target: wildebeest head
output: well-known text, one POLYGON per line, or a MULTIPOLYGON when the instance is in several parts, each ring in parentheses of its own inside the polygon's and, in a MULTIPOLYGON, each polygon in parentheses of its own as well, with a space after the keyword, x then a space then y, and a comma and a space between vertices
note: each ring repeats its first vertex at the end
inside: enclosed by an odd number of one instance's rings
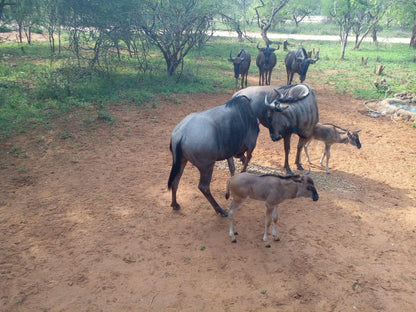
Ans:
MULTIPOLYGON (((274 53, 275 49, 276 50, 278 49, 273 48, 268 45, 265 47, 259 48, 259 44, 257 44, 257 47, 259 51, 259 53, 263 53, 264 57, 264 64, 265 68, 268 68, 269 66, 269 62, 271 54, 274 53)), ((274 63, 273 66, 275 65, 274 63)))
POLYGON ((249 64, 251 60, 250 59, 250 54, 246 51, 243 48, 237 55, 236 57, 232 57, 232 53, 230 50, 230 56, 229 61, 233 63, 234 67, 234 78, 238 78, 241 73, 242 75, 244 71, 248 71, 249 64))
POLYGON ((354 146, 355 146, 359 149, 361 148, 361 144, 359 139, 359 135, 357 134, 362 130, 350 131, 348 129, 347 134, 348 138, 348 142, 354 146))
POLYGON ((300 81, 302 84, 305 80, 309 65, 314 63, 319 60, 319 50, 317 51, 315 55, 315 59, 311 58, 312 51, 311 50, 308 54, 304 48, 300 48, 296 53, 296 62, 301 65, 300 66, 300 71, 299 73, 300 77, 300 81))

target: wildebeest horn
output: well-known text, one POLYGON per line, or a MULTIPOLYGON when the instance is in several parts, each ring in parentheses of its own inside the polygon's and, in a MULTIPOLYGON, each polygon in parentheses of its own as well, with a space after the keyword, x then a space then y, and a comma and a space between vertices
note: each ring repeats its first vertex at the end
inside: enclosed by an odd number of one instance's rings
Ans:
POLYGON ((273 90, 276 92, 280 100, 281 99, 283 98, 283 94, 278 90, 274 88, 273 90))
POLYGON ((265 106, 270 109, 276 112, 283 112, 284 110, 288 108, 288 106, 283 106, 277 101, 273 103, 268 103, 267 96, 267 94, 266 93, 265 100, 265 106))
POLYGON ((234 61, 234 58, 232 56, 232 51, 230 51, 230 59, 228 60, 233 61, 234 61))
POLYGON ((259 43, 257 43, 257 47, 260 51, 259 44, 259 43))

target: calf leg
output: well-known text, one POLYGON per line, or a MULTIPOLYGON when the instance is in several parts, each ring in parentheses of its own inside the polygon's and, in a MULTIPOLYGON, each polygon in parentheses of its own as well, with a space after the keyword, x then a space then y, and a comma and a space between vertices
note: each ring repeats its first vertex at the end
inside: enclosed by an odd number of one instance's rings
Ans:
POLYGON ((311 142, 311 140, 309 141, 305 144, 304 149, 306 157, 306 159, 310 165, 311 163, 310 158, 308 152, 308 147, 311 142))
POLYGON ((275 207, 271 205, 266 202, 265 201, 266 208, 265 223, 265 227, 263 239, 264 243, 265 243, 265 247, 270 248, 271 246, 268 240, 268 229, 272 221, 272 215, 274 208, 275 207))
POLYGON ((210 191, 210 184, 212 177, 213 170, 214 164, 213 164, 208 167, 210 168, 205 168, 203 169, 199 168, 200 174, 200 181, 198 187, 199 189, 210 203, 216 212, 221 214, 221 216, 226 217, 228 216, 227 212, 226 212, 222 209, 221 208, 213 197, 210 191))
POLYGON ((272 233, 275 241, 280 241, 280 238, 277 233, 277 226, 276 224, 278 220, 277 207, 278 206, 274 206, 272 217, 273 217, 273 228, 272 233))
POLYGON ((331 145, 326 145, 325 147, 326 161, 326 165, 325 170, 326 168, 326 173, 328 174, 330 173, 329 168, 329 163, 330 153, 330 149, 331 145))
POLYGON ((234 216, 235 212, 241 205, 244 201, 244 199, 238 197, 234 197, 233 201, 230 204, 228 214, 229 212, 228 218, 229 216, 230 225, 229 234, 232 242, 235 243, 237 242, 235 236, 237 234, 234 229, 234 225, 233 220, 234 222, 234 216))

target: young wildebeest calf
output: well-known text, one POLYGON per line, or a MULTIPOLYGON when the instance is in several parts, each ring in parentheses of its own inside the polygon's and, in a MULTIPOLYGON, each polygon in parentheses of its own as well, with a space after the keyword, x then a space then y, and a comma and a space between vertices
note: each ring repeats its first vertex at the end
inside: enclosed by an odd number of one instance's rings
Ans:
POLYGON ((233 199, 229 206, 230 229, 229 233, 232 242, 236 242, 233 222, 235 210, 249 197, 253 199, 264 201, 266 206, 265 227, 263 239, 266 247, 270 247, 268 240, 267 231, 273 219, 273 228, 272 232, 275 241, 281 240, 276 233, 277 212, 277 205, 287 199, 301 197, 310 197, 316 202, 319 197, 312 179, 308 176, 282 176, 267 174, 260 176, 244 172, 234 176, 228 180, 227 187, 226 198, 228 199, 231 193, 233 199))
MULTIPOLYGON (((329 168, 330 148, 333 143, 349 143, 355 146, 359 149, 361 148, 361 145, 358 134, 361 130, 352 131, 344 129, 334 125, 330 124, 321 124, 317 123, 314 128, 313 131, 312 139, 316 139, 325 142, 325 146, 320 162, 321 166, 326 155, 326 171, 329 175, 329 168)), ((308 162, 311 164, 307 148, 312 140, 311 140, 305 144, 304 148, 306 156, 308 162)))

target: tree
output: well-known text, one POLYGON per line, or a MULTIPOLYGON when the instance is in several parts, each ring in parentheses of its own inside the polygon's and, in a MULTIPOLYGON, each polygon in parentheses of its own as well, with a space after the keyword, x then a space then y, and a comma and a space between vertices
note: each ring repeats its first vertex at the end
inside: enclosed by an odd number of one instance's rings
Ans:
POLYGON ((2 19, 5 8, 9 6, 13 6, 16 5, 16 2, 12 1, 4 0, 0 0, 0 20, 2 19))
POLYGON ((394 6, 390 7, 387 14, 391 17, 392 20, 402 27, 409 29, 411 29, 412 32, 410 40, 410 47, 416 50, 416 1, 414 0, 411 1, 407 0, 398 0, 394 2, 394 6))
POLYGON ((208 40, 213 31, 213 17, 217 12, 215 1, 197 0, 171 0, 169 1, 157 0, 145 2, 140 8, 142 23, 141 27, 146 35, 152 43, 156 45, 163 55, 166 62, 168 76, 172 76, 180 65, 183 65, 184 58, 195 46, 202 45, 208 40))
POLYGON ((238 40, 242 40, 245 33, 244 25, 247 21, 247 14, 249 6, 250 0, 230 0, 225 2, 222 9, 219 13, 222 19, 223 23, 227 25, 232 31, 236 31, 238 36, 238 40))
POLYGON ((376 32, 378 24, 380 20, 385 14, 388 7, 388 0, 367 0, 367 2, 362 2, 360 6, 356 9, 355 14, 355 22, 352 28, 355 35, 355 40, 354 49, 359 49, 360 46, 364 38, 372 31, 373 39, 375 42, 377 39, 376 32))
POLYGON ((309 16, 315 12, 318 12, 320 8, 320 1, 312 0, 290 0, 290 1, 284 10, 286 15, 291 17, 289 18, 294 21, 296 25, 297 28, 301 22, 308 16, 309 16))
POLYGON ((344 60, 346 45, 347 47, 348 37, 353 26, 355 22, 355 11, 360 4, 354 0, 331 0, 326 2, 325 1, 324 12, 332 18, 338 25, 339 29, 339 33, 341 44, 341 53, 340 58, 344 60))
POLYGON ((268 38, 267 33, 270 28, 273 24, 273 21, 277 13, 285 7, 289 0, 282 0, 278 3, 275 3, 274 1, 266 3, 262 0, 258 0, 261 3, 255 4, 254 9, 256 13, 257 19, 257 24, 260 29, 262 37, 266 44, 267 45, 274 43, 280 44, 280 42, 273 42, 268 38))

